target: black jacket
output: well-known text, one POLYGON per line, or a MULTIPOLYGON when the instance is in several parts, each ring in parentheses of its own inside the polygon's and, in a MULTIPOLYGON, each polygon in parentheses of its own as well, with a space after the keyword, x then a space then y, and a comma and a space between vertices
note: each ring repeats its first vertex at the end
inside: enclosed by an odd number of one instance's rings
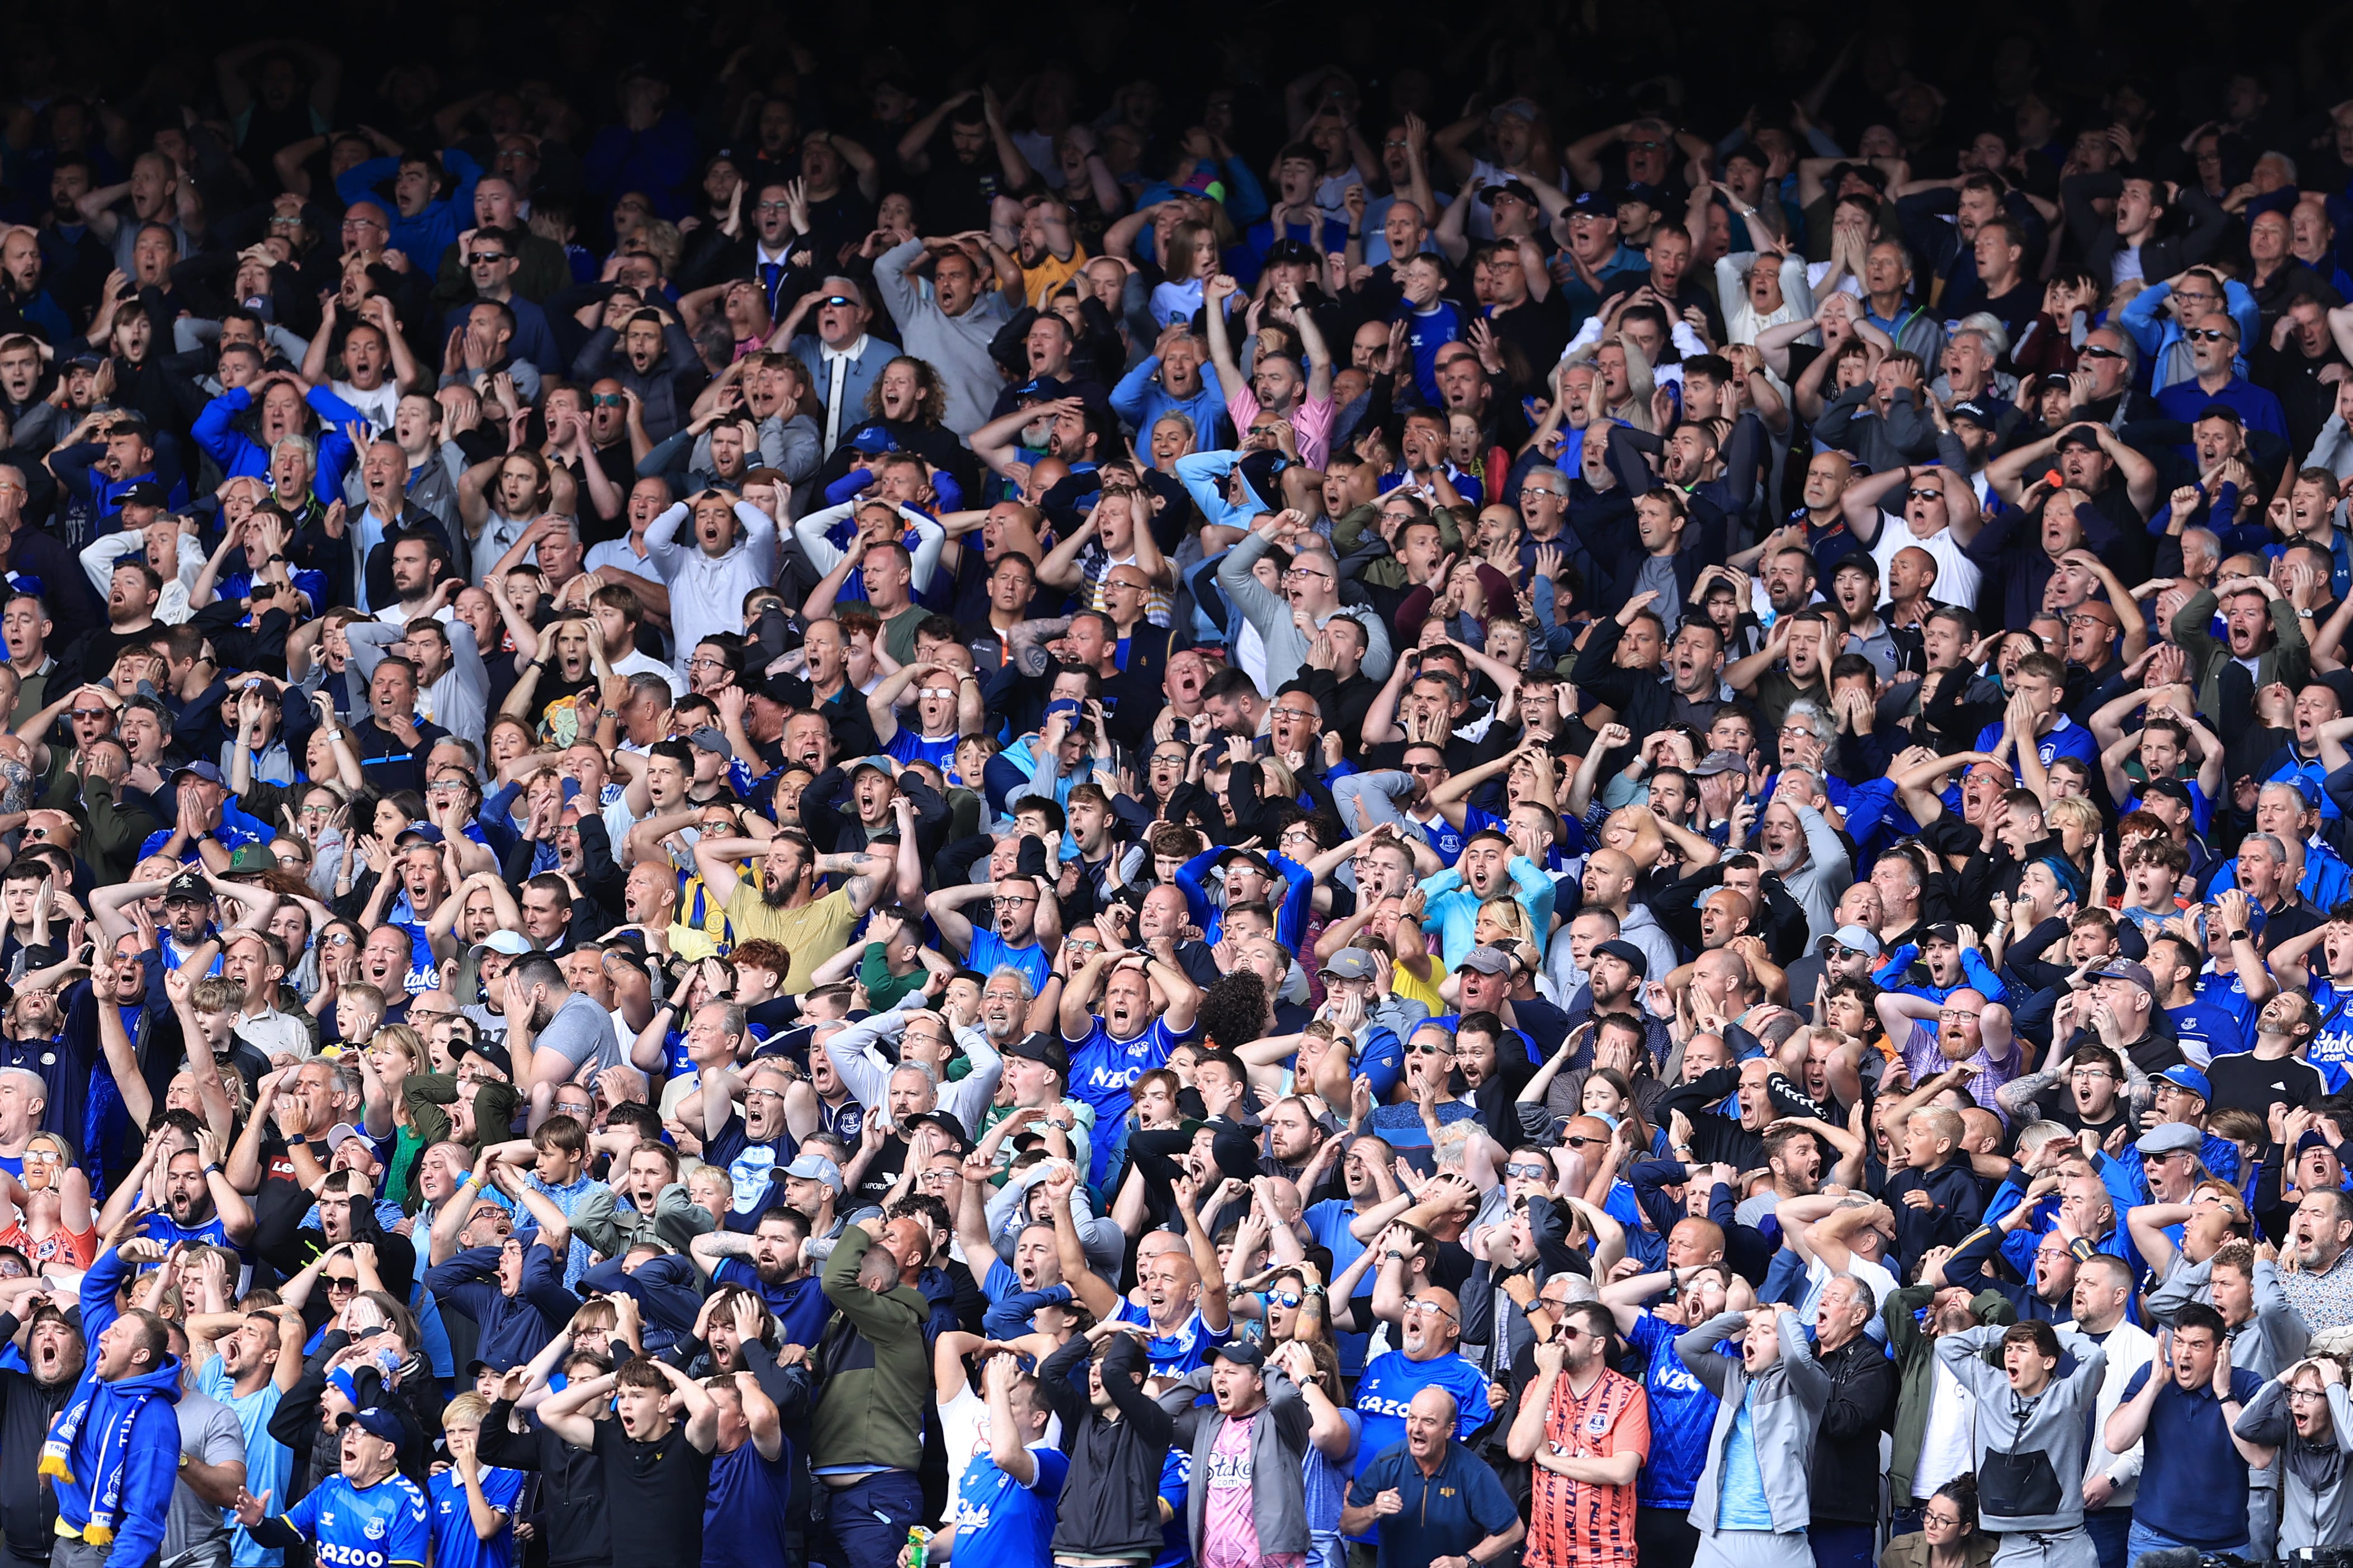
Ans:
POLYGON ((1831 1394, 1821 1415, 1812 1462, 1810 1495, 1813 1519, 1826 1522, 1871 1523, 1878 1520, 1879 1436, 1891 1427, 1899 1384, 1897 1371, 1881 1344, 1865 1333, 1862 1333, 1836 1351, 1817 1353, 1817 1361, 1831 1378, 1831 1394))
POLYGON ((554 1568, 601 1568, 611 1563, 610 1531, 601 1460, 592 1452, 573 1447, 536 1423, 519 1435, 510 1430, 513 1403, 501 1399, 485 1414, 480 1428, 479 1451, 486 1463, 540 1475, 539 1513, 533 1521, 545 1542, 546 1562, 554 1568))
POLYGON ((1143 1390, 1142 1380, 1147 1370, 1142 1347, 1133 1336, 1119 1332, 1110 1338, 1103 1366, 1103 1384, 1121 1417, 1113 1422, 1093 1409, 1086 1389, 1084 1366, 1091 1346, 1083 1336, 1073 1336, 1038 1369, 1039 1390, 1062 1423, 1062 1448, 1071 1461, 1051 1545, 1054 1557, 1152 1557, 1162 1544, 1157 1508, 1160 1476, 1174 1434, 1174 1420, 1143 1390))

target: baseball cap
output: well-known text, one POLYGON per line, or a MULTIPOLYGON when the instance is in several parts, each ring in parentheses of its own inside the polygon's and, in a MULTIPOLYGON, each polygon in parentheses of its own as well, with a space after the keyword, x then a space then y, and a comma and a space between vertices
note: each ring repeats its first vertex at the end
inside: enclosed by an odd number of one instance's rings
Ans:
POLYGON ((2136 1150, 2142 1154, 2162 1154, 2202 1149, 2203 1134, 2197 1129, 2186 1123, 2174 1122, 2160 1125, 2141 1137, 2135 1143, 2136 1150))
POLYGON ((1513 966, 1511 957, 1501 949, 1491 945, 1482 944, 1472 948, 1456 967, 1456 973, 1467 970, 1491 975, 1509 973, 1513 966))
POLYGON ((1039 376, 1029 380, 1014 389, 1013 395, 1018 398, 1043 400, 1055 400, 1066 395, 1061 380, 1052 376, 1039 376))
POLYGON ((430 824, 420 822, 411 822, 396 835, 396 843, 414 840, 438 846, 445 842, 446 835, 442 829, 430 824))
POLYGON ((1335 954, 1318 972, 1320 976, 1355 981, 1370 978, 1377 971, 1373 956, 1363 949, 1346 948, 1335 954))
POLYGON ((1727 750, 1719 750, 1709 752, 1691 771, 1694 777, 1706 777, 1731 772, 1746 773, 1748 766, 1746 761, 1738 754, 1727 750))
POLYGON ((1258 1369, 1265 1365, 1264 1350, 1257 1342, 1237 1338, 1219 1346, 1212 1352, 1212 1358, 1258 1369))
POLYGON ((355 1424, 372 1435, 396 1444, 403 1443, 406 1435, 397 1415, 388 1408, 377 1405, 343 1414, 338 1420, 338 1429, 347 1424, 355 1424))
POLYGON ((1538 205, 1535 192, 1525 182, 1515 179, 1482 187, 1478 197, 1481 202, 1491 206, 1500 195, 1508 195, 1532 207, 1538 205))
POLYGON ((164 897, 167 903, 175 901, 211 902, 214 895, 209 884, 200 873, 187 870, 173 878, 167 886, 164 897))
POLYGON ((1839 927, 1822 940, 1847 949, 1864 952, 1868 958, 1875 959, 1879 957, 1882 950, 1877 937, 1866 929, 1855 924, 1846 924, 1839 927))
POLYGON ((2101 979, 2113 978, 2136 985, 2147 994, 2154 995, 2154 981, 2150 970, 2139 963, 2119 958, 2111 960, 2091 972, 2091 978, 2101 979))
POLYGON ((812 1152, 801 1154, 786 1167, 784 1174, 795 1178, 825 1182, 837 1194, 846 1190, 846 1181, 840 1169, 830 1158, 812 1152))
POLYGON ((897 445, 887 430, 878 425, 871 425, 858 429, 849 438, 850 445, 860 453, 870 456, 898 450, 897 445))
POLYGON ((231 872, 237 872, 275 868, 278 863, 276 854, 269 845, 258 842, 239 847, 231 856, 231 872))
POLYGON ((1221 870, 1229 867, 1238 860, 1249 863, 1269 877, 1273 877, 1274 872, 1271 863, 1264 855, 1255 850, 1237 847, 1227 850, 1219 858, 1217 864, 1221 870))
POLYGON ((2207 1100, 2211 1100, 2211 1082, 2205 1074, 2195 1068, 2185 1063, 2173 1066, 2159 1075, 2160 1079, 2207 1100))
POLYGON ((1303 240, 1285 237, 1277 239, 1270 246, 1266 258, 1267 264, 1293 263, 1313 263, 1319 258, 1314 247, 1303 240))
POLYGON ((1630 181, 1616 189, 1612 195, 1619 206, 1639 202, 1659 211, 1666 210, 1668 204, 1663 192, 1649 182, 1630 181))
POLYGON ((1567 210, 1571 213, 1585 216, 1616 217, 1616 203, 1604 194, 1598 192, 1582 192, 1569 201, 1567 210))
POLYGON ((161 486, 151 480, 139 480, 128 486, 114 498, 117 507, 134 505, 160 507, 165 504, 166 497, 161 486))
POLYGON ((710 726, 702 726, 694 730, 689 736, 689 745, 716 753, 723 758, 732 759, 733 755, 732 744, 720 730, 710 726))
POLYGON ((493 952, 512 957, 520 957, 533 951, 528 940, 518 931, 501 929, 494 931, 488 937, 474 945, 472 953, 478 965, 482 955, 487 952, 493 952))
POLYGON ((1996 428, 1999 422, 1999 415, 1981 401, 1974 399, 1964 399, 1955 403, 1948 411, 1948 417, 1954 419, 1967 419, 1989 430, 1996 428))
POLYGON ((1035 1031, 1004 1047, 1004 1055, 1039 1062, 1052 1068, 1067 1080, 1069 1073, 1068 1053, 1062 1043, 1048 1031, 1035 1031))
POLYGON ((1957 925, 1952 922, 1936 922, 1924 927, 1921 939, 1922 944, 1931 941, 1943 942, 1956 946, 1959 946, 1959 933, 1957 925))
POLYGON ((2308 1130, 2297 1140, 2293 1157, 2299 1158, 2305 1152, 2316 1147, 2334 1152, 2334 1148, 2325 1134, 2316 1130, 2308 1130))
POLYGON ((469 1045, 461 1056, 478 1057, 510 1079, 513 1076, 511 1055, 503 1044, 490 1039, 480 1039, 469 1045))
POLYGON ((354 1139, 365 1140, 367 1135, 357 1127, 348 1122, 338 1122, 330 1128, 323 1136, 331 1152, 354 1139))
POLYGON ((1648 955, 1637 945, 1620 939, 1614 938, 1595 945, 1591 952, 1591 957, 1610 956, 1627 963, 1636 978, 1647 978, 1648 955))
POLYGON ((193 775, 204 782, 218 784, 225 784, 225 781, 217 766, 210 762, 196 761, 185 763, 174 770, 171 776, 172 782, 175 784, 182 777, 193 775))
POLYGON ((2095 437, 2084 426, 2077 426, 2071 428, 2058 437, 2053 450, 2063 450, 2071 447, 2078 447, 2089 449, 2097 449, 2100 446, 2095 437))
POLYGON ((971 1146, 970 1141, 959 1118, 946 1110, 934 1110, 909 1118, 909 1130, 915 1125, 927 1122, 935 1126, 949 1136, 953 1146, 959 1152, 968 1151, 971 1146))

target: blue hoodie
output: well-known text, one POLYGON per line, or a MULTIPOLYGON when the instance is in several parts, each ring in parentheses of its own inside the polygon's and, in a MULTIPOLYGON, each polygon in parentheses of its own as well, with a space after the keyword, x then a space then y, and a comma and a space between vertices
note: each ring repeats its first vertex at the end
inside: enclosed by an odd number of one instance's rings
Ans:
MULTIPOLYGON (((95 1349, 66 1410, 88 1399, 90 1405, 66 1455, 69 1475, 49 1477, 62 1527, 79 1534, 90 1524, 94 1510, 90 1488, 98 1479, 100 1436, 114 1425, 126 1403, 144 1399, 132 1424, 121 1460, 121 1479, 112 1534, 90 1543, 109 1546, 109 1568, 139 1568, 159 1552, 178 1471, 180 1436, 174 1408, 180 1394, 181 1363, 169 1356, 152 1373, 107 1384, 98 1378, 95 1349)), ((79 1296, 85 1338, 94 1348, 107 1327, 121 1315, 116 1298, 132 1269, 111 1248, 98 1258, 83 1279, 79 1296)))

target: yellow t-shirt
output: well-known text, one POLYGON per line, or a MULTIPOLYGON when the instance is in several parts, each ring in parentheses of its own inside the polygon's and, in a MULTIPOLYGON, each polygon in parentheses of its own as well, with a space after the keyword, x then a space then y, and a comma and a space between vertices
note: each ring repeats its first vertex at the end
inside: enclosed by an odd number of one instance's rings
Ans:
MULTIPOLYGON (((1452 1010, 1444 1001, 1435 984, 1420 982, 1402 963, 1391 966, 1391 989, 1397 996, 1422 1004, 1433 1017, 1441 1016, 1452 1010)), ((1434 963, 1432 969, 1433 979, 1439 975, 1440 972, 1434 963)))
POLYGON ((1083 246, 1074 243, 1073 253, 1068 260, 1058 259, 1050 252, 1045 253, 1037 267, 1022 267, 1026 299, 1032 309, 1044 310, 1063 284, 1077 277, 1090 258, 1083 246))
POLYGON ((798 909, 773 909, 762 897, 755 879, 745 877, 724 906, 735 943, 764 938, 780 943, 790 958, 790 965, 781 993, 798 995, 809 990, 812 971, 843 950, 859 919, 846 889, 838 889, 798 909))

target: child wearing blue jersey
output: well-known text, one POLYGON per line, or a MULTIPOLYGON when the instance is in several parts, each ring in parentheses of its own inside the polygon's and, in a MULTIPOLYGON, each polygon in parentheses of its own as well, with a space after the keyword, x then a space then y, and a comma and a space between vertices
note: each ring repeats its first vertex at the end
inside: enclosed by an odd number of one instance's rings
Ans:
POLYGON ((440 1568, 506 1568, 513 1560, 512 1518, 527 1476, 522 1471, 484 1465, 477 1454, 477 1438, 491 1401, 470 1390, 449 1401, 441 1417, 448 1462, 436 1465, 428 1483, 429 1521, 434 1563, 440 1568))
POLYGON ((1070 1467, 1069 1456, 1045 1437, 1052 1409, 1040 1393, 1036 1375, 1022 1372, 1016 1355, 1001 1352, 991 1356, 983 1370, 983 1386, 987 1406, 987 1450, 974 1455, 951 1482, 954 1489, 953 1532, 944 1531, 930 1543, 929 1562, 956 1560, 982 1568, 1049 1568, 1060 1495, 1070 1467))

